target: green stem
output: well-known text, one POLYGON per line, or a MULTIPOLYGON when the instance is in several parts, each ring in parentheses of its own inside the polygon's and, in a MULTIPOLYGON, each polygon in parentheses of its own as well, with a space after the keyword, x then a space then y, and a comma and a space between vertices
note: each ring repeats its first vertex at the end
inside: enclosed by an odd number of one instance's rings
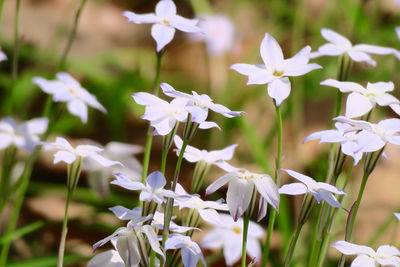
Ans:
MULTIPOLYGON (((283 134, 282 127, 282 118, 281 111, 279 106, 276 106, 277 125, 278 131, 277 155, 276 161, 275 176, 275 182, 279 188, 280 182, 280 174, 281 162, 282 142, 282 138, 283 134)), ((270 242, 275 222, 276 216, 276 210, 272 209, 270 213, 268 224, 268 230, 266 239, 263 250, 263 255, 262 264, 261 266, 265 267, 267 264, 269 256, 270 244, 270 242)))
POLYGON ((161 173, 165 175, 166 165, 168 153, 168 150, 163 149, 162 152, 161 168, 161 173))
POLYGON ((63 261, 65 248, 65 243, 68 230, 67 226, 68 220, 68 216, 69 206, 72 196, 73 191, 72 190, 68 190, 64 216, 62 228, 62 232, 60 242, 58 254, 58 262, 57 266, 60 267, 64 266, 63 265, 63 261))
POLYGON ((2 21, 2 12, 4 4, 4 0, 0 0, 0 25, 2 21))
POLYGON ((14 49, 12 67, 12 80, 15 82, 17 80, 18 72, 18 64, 19 44, 19 22, 20 0, 16 0, 15 16, 14 21, 14 49))
MULTIPOLYGON (((169 230, 169 225, 171 220, 173 208, 174 199, 172 198, 168 198, 168 199, 164 215, 164 226, 162 238, 162 247, 164 247, 166 241, 168 236, 169 230)), ((188 140, 185 138, 182 145, 175 169, 173 181, 171 189, 173 191, 175 191, 176 185, 178 181, 183 155, 188 144, 188 140)))
MULTIPOLYGON (((314 229, 312 239, 311 252, 308 266, 315 266, 316 260, 317 262, 318 253, 320 246, 320 242, 317 237, 318 235, 318 230, 316 229, 314 229)), ((318 226, 320 223, 322 213, 323 211, 321 203, 318 212, 316 225, 318 226)))
POLYGON ((81 13, 87 1, 88 0, 81 0, 80 6, 79 7, 75 15, 75 18, 73 24, 72 30, 69 36, 69 38, 66 46, 63 53, 59 64, 58 67, 59 70, 64 70, 65 68, 66 60, 74 40, 76 36, 78 26, 81 13))
POLYGON ((242 249, 242 254, 241 267, 246 267, 246 251, 247 241, 248 229, 250 217, 248 216, 244 216, 243 221, 243 232, 242 249))
POLYGON ((290 266, 291 258, 292 260, 294 250, 300 233, 302 228, 303 224, 299 224, 296 229, 295 233, 293 235, 288 251, 286 256, 284 265, 285 267, 289 267, 290 266))

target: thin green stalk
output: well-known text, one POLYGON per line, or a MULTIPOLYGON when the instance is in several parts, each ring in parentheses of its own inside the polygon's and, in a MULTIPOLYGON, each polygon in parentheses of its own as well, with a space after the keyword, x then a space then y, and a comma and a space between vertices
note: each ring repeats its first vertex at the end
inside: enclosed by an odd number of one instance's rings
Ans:
MULTIPOLYGON (((282 118, 281 111, 279 106, 275 106, 276 108, 277 124, 278 132, 277 155, 276 162, 275 175, 274 180, 278 187, 280 186, 280 176, 281 162, 282 142, 282 138, 283 134, 282 129, 282 118)), ((263 250, 263 255, 262 264, 261 266, 265 267, 267 264, 269 256, 270 244, 270 242, 275 222, 276 216, 276 210, 272 209, 270 213, 268 224, 268 230, 266 239, 263 250)))
MULTIPOLYGON (((312 240, 311 251, 310 255, 309 262, 308 266, 315 266, 317 260, 320 244, 321 242, 317 240, 318 232, 316 229, 313 232, 312 240)), ((317 221, 315 225, 319 225, 320 223, 322 212, 323 211, 321 207, 322 206, 320 203, 320 209, 318 210, 317 221)))
POLYGON ((0 25, 2 21, 2 12, 4 4, 4 0, 0 0, 0 25))
POLYGON ((65 248, 65 243, 68 230, 67 226, 68 220, 68 216, 69 206, 72 196, 73 191, 72 190, 68 190, 64 216, 62 228, 62 232, 60 242, 58 254, 58 262, 57 266, 60 267, 64 266, 63 265, 64 254, 65 248))
POLYGON ((303 226, 303 224, 298 224, 298 225, 294 234, 293 235, 288 251, 286 256, 284 265, 285 267, 289 267, 290 266, 291 258, 292 260, 294 250, 298 239, 302 228, 303 226))
MULTIPOLYGON (((164 226, 162 238, 162 247, 164 247, 166 241, 168 236, 169 230, 169 225, 171 220, 173 208, 174 199, 172 198, 168 198, 168 199, 164 215, 164 226)), ((171 189, 173 191, 175 191, 176 185, 178 181, 183 155, 188 144, 188 140, 185 138, 182 145, 175 169, 173 181, 171 189)))
POLYGON ((168 153, 168 150, 163 149, 162 152, 161 170, 161 173, 165 175, 166 165, 168 153))
POLYGON ((63 70, 65 69, 66 60, 73 43, 74 40, 76 36, 78 26, 81 13, 87 1, 88 0, 81 0, 80 6, 79 6, 77 11, 75 15, 75 18, 73 24, 72 30, 69 36, 69 38, 66 46, 63 52, 60 62, 58 66, 58 69, 63 70))
POLYGON ((17 79, 18 73, 18 66, 19 46, 19 22, 20 4, 20 0, 16 0, 15 16, 14 21, 14 50, 13 54, 12 71, 12 79, 14 83, 17 79))
POLYGON ((241 267, 246 267, 246 253, 247 241, 248 229, 250 217, 248 216, 244 216, 243 221, 243 232, 242 249, 242 254, 241 267))

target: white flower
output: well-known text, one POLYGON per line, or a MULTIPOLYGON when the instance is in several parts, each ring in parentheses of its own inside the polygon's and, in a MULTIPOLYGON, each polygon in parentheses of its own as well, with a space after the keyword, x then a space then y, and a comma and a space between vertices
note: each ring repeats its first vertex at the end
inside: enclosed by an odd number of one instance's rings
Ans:
MULTIPOLYGON (((190 230, 199 230, 198 228, 194 227, 181 226, 176 224, 176 223, 171 220, 169 227, 169 231, 171 232, 182 233, 186 232, 190 230)), ((156 211, 153 217, 153 219, 151 225, 155 227, 159 230, 163 230, 164 222, 164 213, 163 213, 156 211)), ((174 216, 171 219, 177 218, 174 216)))
POLYGON ((168 238, 165 243, 165 250, 174 249, 181 249, 181 254, 182 262, 185 267, 192 267, 197 266, 198 259, 201 259, 204 267, 207 267, 204 257, 200 248, 196 242, 192 241, 190 237, 179 234, 173 234, 168 236, 168 238))
POLYGON ((158 171, 154 172, 150 173, 146 179, 146 185, 145 185, 139 181, 132 181, 131 179, 120 173, 114 175, 116 179, 111 182, 111 184, 117 185, 126 189, 131 190, 141 190, 140 197, 139 197, 141 201, 153 201, 159 204, 161 204, 166 201, 166 198, 175 198, 180 197, 172 191, 164 189, 164 187, 166 184, 166 180, 163 174, 158 171))
POLYGON ((132 12, 128 11, 123 12, 123 15, 128 18, 128 21, 139 24, 144 23, 149 23, 154 24, 151 29, 151 34, 157 44, 157 52, 163 49, 167 44, 171 42, 174 36, 176 29, 186 32, 201 32, 200 28, 197 27, 198 19, 187 19, 182 17, 177 14, 176 6, 172 0, 162 0, 157 3, 155 10, 155 13, 151 13, 139 15, 132 12))
MULTIPOLYGON (((109 178, 113 176, 114 173, 123 173, 134 180, 141 180, 142 167, 138 160, 134 157, 132 155, 142 152, 142 148, 139 146, 112 141, 105 145, 102 154, 109 159, 121 162, 124 166, 118 165, 113 165, 106 168, 91 158, 86 158, 83 165, 82 169, 89 172, 89 184, 100 196, 105 197, 108 195, 109 189, 109 178)), ((94 145, 99 145, 95 142, 90 142, 94 145)))
MULTIPOLYGON (((235 149, 237 145, 235 144, 220 150, 209 151, 205 150, 200 150, 194 147, 187 145, 183 156, 186 160, 192 163, 202 161, 211 164, 215 165, 228 172, 238 171, 238 168, 234 167, 225 161, 232 159, 235 149)), ((177 134, 174 137, 174 142, 177 148, 175 151, 179 155, 183 143, 181 138, 177 134)))
POLYGON ((345 255, 358 255, 352 262, 351 267, 366 267, 387 266, 400 267, 400 251, 396 247, 388 245, 383 245, 379 247, 376 252, 371 248, 367 246, 354 244, 346 241, 338 241, 330 245, 335 248, 345 255))
MULTIPOLYGON (((220 223, 219 215, 216 210, 224 211, 228 211, 228 206, 220 202, 214 201, 206 201, 202 200, 199 196, 195 195, 191 195, 190 199, 184 200, 177 200, 176 203, 179 207, 180 210, 184 208, 188 208, 195 209, 199 214, 202 219, 207 222, 212 224, 216 224, 220 223)), ((186 195, 188 194, 181 185, 177 185, 175 192, 179 195, 186 195)))
POLYGON ((295 183, 283 185, 279 190, 279 193, 282 194, 296 195, 301 194, 310 193, 314 196, 319 204, 323 199, 331 206, 336 208, 340 208, 342 207, 333 194, 344 195, 346 193, 336 187, 326 183, 321 182, 317 182, 312 178, 294 171, 290 170, 282 169, 285 171, 291 176, 296 179, 302 183, 295 183))
POLYGON ((71 114, 79 117, 83 123, 86 123, 88 115, 87 105, 99 110, 104 113, 106 113, 105 109, 98 101, 95 96, 91 94, 79 84, 80 83, 67 73, 59 72, 57 75, 57 80, 53 81, 49 81, 43 78, 39 77, 34 77, 33 82, 41 88, 45 93, 53 95, 53 102, 66 102, 68 110, 71 114))
POLYGON ((354 160, 354 165, 356 165, 362 157, 363 153, 359 148, 358 141, 358 134, 353 131, 348 132, 347 130, 351 129, 352 126, 346 123, 335 122, 336 129, 332 129, 328 130, 320 131, 313 133, 304 139, 303 143, 311 140, 320 139, 320 143, 341 143, 341 151, 345 154, 352 157, 354 160))
POLYGON ((233 24, 230 18, 223 14, 215 14, 213 15, 201 15, 200 20, 198 26, 202 30, 204 34, 189 35, 192 40, 203 41, 205 42, 207 51, 211 56, 218 56, 222 55, 232 49, 234 44, 235 34, 235 29, 233 24))
POLYGON ((369 54, 375 54, 384 55, 391 54, 395 55, 400 60, 400 52, 393 48, 364 44, 353 45, 347 38, 329 29, 323 28, 321 30, 322 37, 331 43, 320 46, 318 50, 319 51, 311 53, 311 58, 314 58, 322 56, 336 56, 348 53, 347 54, 353 61, 360 62, 365 62, 373 66, 377 63, 373 60, 369 54))
POLYGON ((342 116, 338 116, 335 120, 350 124, 353 128, 354 131, 361 130, 358 134, 357 138, 358 142, 359 150, 362 152, 372 152, 377 151, 384 147, 388 141, 390 144, 400 145, 400 119, 393 118, 383 120, 376 124, 365 121, 359 120, 355 120, 342 116))
POLYGON ((199 124, 199 128, 204 129, 213 127, 217 127, 219 128, 217 124, 213 122, 207 122, 208 110, 210 109, 228 118, 239 116, 246 113, 242 111, 232 111, 228 108, 220 104, 215 104, 211 98, 205 94, 198 95, 195 91, 192 91, 192 95, 181 92, 174 89, 173 87, 166 83, 161 83, 160 85, 165 95, 175 98, 182 98, 187 100, 185 108, 191 115, 193 121, 199 124))
POLYGON ((333 79, 329 79, 322 82, 321 81, 321 85, 331 86, 337 88, 343 93, 350 93, 347 99, 346 106, 346 112, 345 116, 351 118, 358 117, 368 113, 377 103, 380 106, 390 106, 396 113, 400 115, 400 101, 392 95, 387 93, 394 90, 394 84, 391 82, 384 82, 370 83, 368 82, 366 88, 356 83, 352 82, 341 82, 333 79))
POLYGON ((55 143, 45 143, 46 149, 54 149, 58 150, 54 155, 54 159, 53 163, 56 164, 62 161, 68 164, 72 164, 76 160, 80 158, 84 158, 89 157, 97 162, 104 167, 108 167, 117 164, 123 165, 119 162, 110 160, 100 155, 100 152, 104 150, 102 148, 90 145, 79 145, 75 148, 71 146, 69 142, 65 138, 57 137, 55 143))
POLYGON ((151 94, 143 92, 139 92, 132 95, 134 99, 138 104, 146 106, 145 113, 141 118, 150 121, 151 126, 155 128, 155 134, 164 136, 170 133, 174 127, 177 121, 182 122, 186 121, 188 113, 184 108, 188 100, 181 98, 173 99, 170 103, 155 96, 151 94))
POLYGON ((3 61, 7 60, 7 56, 4 52, 0 51, 0 62, 3 61))
MULTIPOLYGON (((204 248, 213 249, 223 248, 223 254, 227 265, 231 266, 240 259, 242 250, 243 230, 243 220, 241 217, 238 221, 234 222, 231 216, 224 214, 220 214, 220 216, 222 223, 217 224, 213 224, 214 228, 205 235, 200 245, 204 248)), ((264 232, 263 228, 250 220, 248 228, 247 246, 246 249, 249 256, 257 262, 261 260, 261 249, 259 241, 263 236, 264 232)))
POLYGON ((306 46, 290 59, 284 59, 282 50, 277 41, 272 36, 267 33, 262 42, 260 48, 260 53, 264 64, 253 65, 247 64, 233 64, 230 68, 244 75, 248 75, 248 85, 253 84, 268 84, 268 95, 275 100, 276 105, 280 106, 283 100, 284 100, 289 96, 291 89, 291 85, 288 76, 298 76, 303 75, 315 69, 323 68, 315 63, 308 64, 311 49, 310 46, 306 46))
POLYGON ((395 31, 398 38, 400 39, 400 26, 396 26, 398 27, 395 27, 395 31))
MULTIPOLYGON (((116 230, 113 234, 99 241, 93 245, 93 250, 95 250, 99 247, 110 241, 116 242, 116 247, 118 252, 120 256, 123 260, 126 266, 138 266, 141 260, 141 255, 144 251, 139 252, 141 249, 138 243, 145 241, 143 236, 146 236, 152 250, 161 255, 164 259, 165 257, 164 253, 161 250, 157 235, 154 230, 150 225, 141 225, 146 221, 150 220, 153 216, 151 215, 144 217, 137 217, 129 221, 126 227, 121 227, 116 230)), ((147 254, 143 256, 147 258, 147 254)))
POLYGON ((236 222, 239 219, 249 206, 253 192, 254 186, 255 186, 257 190, 264 199, 277 210, 279 209, 279 194, 277 186, 269 175, 265 174, 257 174, 244 170, 242 171, 232 172, 224 175, 208 186, 206 190, 206 195, 213 193, 225 184, 229 183, 226 200, 231 215, 236 222))
MULTIPOLYGON (((111 249, 97 254, 88 262, 87 267, 125 267, 125 264, 123 260, 116 249, 111 249)), ((113 244, 117 242, 112 242, 114 247, 115 248, 117 244, 113 244)))
POLYGON ((400 213, 394 213, 394 215, 400 222, 400 213))
POLYGON ((48 118, 38 118, 30 120, 20 124, 17 124, 10 116, 9 118, 5 118, 0 121, 0 149, 4 149, 12 145, 13 145, 19 148, 24 149, 32 153, 34 148, 40 141, 38 135, 45 133, 47 129, 48 125, 48 118))

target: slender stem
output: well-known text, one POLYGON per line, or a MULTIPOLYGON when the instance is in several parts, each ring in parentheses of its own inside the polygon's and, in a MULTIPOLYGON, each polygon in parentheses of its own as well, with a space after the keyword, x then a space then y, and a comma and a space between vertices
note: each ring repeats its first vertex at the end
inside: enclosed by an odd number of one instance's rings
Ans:
POLYGON ((67 226, 68 220, 68 216, 69 206, 72 196, 73 191, 72 190, 68 190, 66 203, 65 206, 65 210, 62 228, 62 232, 60 242, 58 254, 58 262, 57 266, 60 267, 64 266, 63 265, 63 261, 65 248, 65 243, 68 230, 67 226))
MULTIPOLYGON (((162 238, 162 247, 164 247, 166 241, 168 236, 169 230, 169 225, 171 220, 173 207, 174 199, 172 198, 168 198, 168 199, 164 215, 164 226, 162 238)), ((177 162, 174 174, 174 177, 171 189, 173 191, 175 191, 176 185, 178 181, 183 155, 188 144, 188 140, 184 138, 183 142, 177 162)))
POLYGON ((81 13, 87 1, 88 0, 81 0, 81 1, 80 5, 75 15, 75 18, 73 24, 72 30, 69 36, 69 38, 66 46, 64 50, 59 64, 58 69, 63 70, 65 67, 67 57, 72 45, 74 40, 76 36, 78 26, 81 13))
MULTIPOLYGON (((311 252, 308 266, 315 266, 316 260, 317 262, 318 253, 320 246, 320 240, 317 240, 318 232, 318 231, 316 228, 313 233, 312 239, 311 252)), ((318 212, 316 225, 318 226, 320 223, 322 213, 323 211, 321 203, 318 212)))
POLYGON ((14 49, 12 67, 12 80, 15 82, 17 80, 18 70, 18 64, 19 44, 19 22, 20 0, 16 0, 15 16, 14 21, 14 49))
MULTIPOLYGON (((276 162, 275 175, 274 180, 278 187, 279 187, 280 183, 280 174, 281 162, 282 140, 283 133, 282 128, 282 118, 281 111, 279 106, 276 106, 277 125, 278 131, 277 155, 276 162)), ((265 267, 267 264, 269 256, 270 244, 270 242, 275 222, 276 216, 276 210, 272 209, 269 216, 268 226, 268 230, 266 239, 263 250, 263 255, 262 264, 261 266, 265 267)))
POLYGON ((300 233, 302 228, 303 224, 298 224, 298 225, 294 234, 293 235, 289 248, 289 249, 286 256, 284 265, 285 267, 289 267, 290 266, 291 258, 292 260, 294 250, 300 233))
POLYGON ((0 25, 2 21, 2 12, 4 4, 4 0, 0 0, 0 25))
POLYGON ((156 255, 154 251, 155 250, 151 250, 150 255, 150 261, 149 266, 151 267, 155 267, 155 261, 156 255))
POLYGON ((246 251, 247 241, 248 229, 250 217, 248 216, 244 216, 243 221, 243 232, 242 249, 242 254, 241 267, 246 267, 246 251))
POLYGON ((168 153, 168 150, 163 149, 162 152, 161 168, 161 173, 165 175, 166 165, 168 153))

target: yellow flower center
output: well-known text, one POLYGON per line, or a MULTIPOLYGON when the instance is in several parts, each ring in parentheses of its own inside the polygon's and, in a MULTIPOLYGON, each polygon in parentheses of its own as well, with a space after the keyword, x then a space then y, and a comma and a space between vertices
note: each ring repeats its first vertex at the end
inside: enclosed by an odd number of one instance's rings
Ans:
POLYGON ((170 25, 168 20, 164 19, 161 21, 161 24, 168 26, 170 25))
POLYGON ((239 234, 241 233, 241 229, 237 227, 234 227, 233 230, 234 233, 239 234))
POLYGON ((277 71, 275 70, 273 74, 275 76, 279 76, 279 77, 283 75, 283 72, 281 71, 277 71))

